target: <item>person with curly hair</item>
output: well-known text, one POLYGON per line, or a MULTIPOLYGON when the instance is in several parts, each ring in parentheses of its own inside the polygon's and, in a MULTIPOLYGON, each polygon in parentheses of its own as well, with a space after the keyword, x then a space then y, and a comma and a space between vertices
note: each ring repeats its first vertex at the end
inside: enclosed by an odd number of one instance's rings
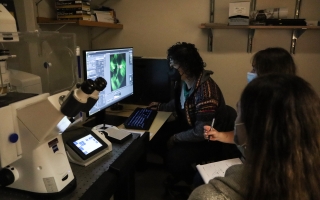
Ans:
MULTIPOLYGON (((183 180, 189 184, 193 183, 193 177, 196 171, 192 166, 193 163, 198 163, 204 160, 213 159, 223 151, 220 144, 213 142, 209 142, 203 138, 203 125, 211 125, 211 119, 217 117, 217 113, 222 113, 226 106, 222 92, 216 82, 210 77, 214 72, 204 69, 206 65, 194 44, 183 42, 178 42, 167 50, 167 57, 172 69, 171 78, 175 81, 175 91, 174 99, 167 103, 152 102, 149 106, 155 106, 158 111, 168 111, 173 112, 177 119, 172 122, 166 122, 162 128, 157 133, 150 142, 150 147, 164 157, 166 166, 168 170, 173 176, 167 180, 167 185, 172 185, 178 181, 183 180), (214 152, 210 154, 205 153, 209 151, 214 152)), ((230 147, 237 153, 239 153, 234 145, 222 144, 223 146, 230 147)), ((224 159, 237 157, 240 155, 228 155, 224 159)), ((230 121, 232 122, 231 131, 233 128, 233 123, 236 116, 230 121)), ((224 125, 217 123, 215 127, 220 130, 219 125, 224 125)), ((230 131, 221 128, 222 131, 230 131)))

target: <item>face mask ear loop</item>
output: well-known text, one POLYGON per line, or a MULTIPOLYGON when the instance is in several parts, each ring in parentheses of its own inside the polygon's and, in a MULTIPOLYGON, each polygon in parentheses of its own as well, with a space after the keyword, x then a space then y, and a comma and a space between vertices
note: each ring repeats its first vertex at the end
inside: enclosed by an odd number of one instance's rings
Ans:
POLYGON ((4 89, 5 87, 3 83, 3 80, 1 68, 0 66, 0 78, 1 84, 0 82, 1 86, 0 96, 5 93, 4 89))
MULTIPOLYGON (((239 135, 239 128, 240 126, 244 126, 244 123, 235 123, 235 127, 234 132, 235 130, 235 136, 234 141, 236 145, 242 148, 244 149, 242 150, 246 150, 247 146, 247 143, 246 132, 244 128, 241 135, 239 135), (240 144, 239 137, 239 136, 243 139, 244 136, 245 138, 245 142, 244 140, 242 144, 240 144), (243 135, 244 134, 246 135, 243 135)), ((242 155, 243 157, 245 156, 243 155, 242 155)))
MULTIPOLYGON (((234 130, 238 129, 235 127, 239 126, 242 126, 240 125, 244 126, 244 123, 240 122, 242 123, 235 123, 235 126, 234 130)), ((242 143, 244 144, 239 144, 239 143, 238 139, 236 140, 238 141, 235 141, 236 144, 242 147, 244 146, 242 145, 246 145, 246 142, 242 143)), ((237 138, 240 138, 239 137, 239 134, 237 134, 237 138)), ((245 134, 246 134, 246 133, 245 132, 245 134)))

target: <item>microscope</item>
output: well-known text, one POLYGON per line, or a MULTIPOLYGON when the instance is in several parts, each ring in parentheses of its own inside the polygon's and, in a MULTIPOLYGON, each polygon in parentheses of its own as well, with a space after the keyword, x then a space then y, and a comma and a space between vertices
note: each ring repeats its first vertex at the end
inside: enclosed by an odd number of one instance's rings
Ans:
MULTIPOLYGON (((71 125, 72 119, 80 112, 87 112, 92 108, 99 98, 99 93, 104 90, 107 84, 105 79, 99 77, 94 80, 89 79, 80 84, 76 84, 69 92, 68 90, 52 95, 45 93, 31 96, 5 105, 1 104, 0 109, 0 186, 21 190, 37 194, 47 194, 52 195, 64 192, 70 188, 75 189, 76 182, 68 158, 63 139, 61 134, 71 125)), ((15 20, 2 4, 0 4, 0 46, 2 42, 15 42, 19 40, 15 20)), ((12 56, 5 49, 0 57, 1 70, 0 79, 1 89, 0 103, 3 103, 2 98, 10 96, 8 90, 10 83, 6 64, 6 60, 12 56)))
POLYGON ((68 159, 61 133, 62 134, 71 124, 71 118, 75 116, 80 112, 88 112, 97 100, 97 94, 104 89, 107 83, 103 78, 99 77, 94 81, 90 79, 87 80, 70 91, 65 91, 51 96, 47 93, 41 94, 0 108, 0 120, 1 124, 0 131, 0 161, 1 165, 0 176, 0 185, 36 193, 48 194, 58 193, 68 186, 68 184, 75 180, 68 159))
MULTIPOLYGON (((0 42, 15 42, 19 41, 18 33, 17 30, 15 20, 13 17, 6 9, 1 3, 0 6, 0 24, 1 22, 0 31, 0 42)), ((2 50, 0 46, 0 96, 5 96, 10 86, 10 73, 7 68, 7 59, 17 57, 14 55, 10 55, 10 54, 9 50, 3 49, 2 50)))

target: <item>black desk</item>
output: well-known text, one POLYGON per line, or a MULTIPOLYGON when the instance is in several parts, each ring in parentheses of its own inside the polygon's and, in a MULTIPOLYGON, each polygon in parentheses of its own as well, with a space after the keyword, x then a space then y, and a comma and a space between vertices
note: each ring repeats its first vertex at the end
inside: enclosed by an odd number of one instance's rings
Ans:
MULTIPOLYGON (((145 156, 149 139, 149 133, 144 133, 140 138, 140 134, 133 134, 133 137, 121 144, 113 143, 112 146, 112 151, 88 166, 84 167, 70 163, 71 167, 76 179, 77 184, 76 189, 67 195, 53 199, 64 200, 83 199, 81 200, 92 199, 98 200, 101 199, 110 199, 114 194, 114 199, 124 200, 127 199, 134 199, 134 179, 135 167, 145 156)), ((27 199, 38 199, 28 192, 2 187, 0 190, 0 199, 24 200, 27 199)), ((63 136, 65 141, 70 137, 71 137, 75 134, 86 130, 83 128, 75 129, 69 132, 64 133, 63 136)), ((43 200, 47 198, 39 198, 43 200)))

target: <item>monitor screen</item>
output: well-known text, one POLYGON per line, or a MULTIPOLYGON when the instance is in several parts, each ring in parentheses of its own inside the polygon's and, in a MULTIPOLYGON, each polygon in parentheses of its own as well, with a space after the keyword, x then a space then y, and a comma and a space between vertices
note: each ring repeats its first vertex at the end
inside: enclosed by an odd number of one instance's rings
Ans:
POLYGON ((170 80, 168 73, 169 73, 170 67, 167 59, 163 58, 153 58, 137 57, 133 57, 134 87, 134 94, 131 96, 121 101, 121 103, 135 104, 142 105, 148 105, 151 101, 162 102, 168 102, 172 99, 173 93, 173 84, 170 80))
POLYGON ((103 77, 107 81, 107 85, 105 89, 100 92, 98 101, 93 107, 86 116, 89 117, 100 111, 104 110, 108 107, 133 94, 133 47, 125 47, 123 48, 104 49, 98 50, 83 50, 84 66, 84 79, 90 79, 94 80, 98 77, 103 77))

